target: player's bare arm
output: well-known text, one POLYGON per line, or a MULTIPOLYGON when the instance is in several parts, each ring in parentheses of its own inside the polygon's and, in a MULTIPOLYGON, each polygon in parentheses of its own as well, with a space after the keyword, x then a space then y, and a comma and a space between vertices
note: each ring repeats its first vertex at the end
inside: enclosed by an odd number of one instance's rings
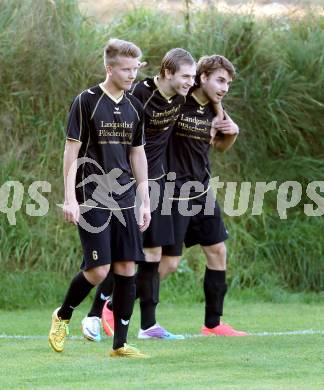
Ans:
POLYGON ((213 107, 216 115, 213 119, 211 128, 210 133, 211 138, 210 140, 210 144, 213 144, 215 140, 215 137, 217 133, 217 129, 215 126, 215 124, 223 120, 224 116, 224 111, 221 102, 212 102, 213 107))
POLYGON ((224 135, 221 137, 216 137, 214 141, 214 145, 217 150, 223 152, 229 149, 235 142, 239 133, 239 128, 238 126, 224 110, 224 119, 220 121, 215 122, 213 126, 217 132, 219 132, 224 135))
POLYGON ((79 219, 79 205, 76 199, 75 188, 75 184, 77 168, 77 162, 78 154, 82 144, 81 142, 71 140, 67 139, 65 145, 63 166, 64 184, 64 200, 63 211, 65 220, 72 223, 76 225, 79 219))
POLYGON ((147 162, 146 155, 144 150, 144 146, 139 146, 137 147, 132 147, 130 153, 130 160, 132 168, 133 173, 136 181, 137 187, 141 202, 141 205, 139 211, 139 227, 141 232, 144 232, 148 227, 150 223, 151 218, 150 209, 150 202, 148 189, 148 185, 147 162))

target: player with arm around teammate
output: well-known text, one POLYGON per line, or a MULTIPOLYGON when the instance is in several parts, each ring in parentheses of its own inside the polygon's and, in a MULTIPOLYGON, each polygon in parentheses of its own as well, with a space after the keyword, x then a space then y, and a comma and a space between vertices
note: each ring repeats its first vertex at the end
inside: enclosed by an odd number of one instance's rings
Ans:
MULTIPOLYGON (((172 244, 174 239, 172 226, 172 219, 170 213, 162 212, 164 202, 168 200, 168 196, 164 196, 167 174, 165 163, 167 145, 174 125, 179 115, 181 106, 184 102, 189 89, 193 86, 196 72, 196 64, 191 54, 181 48, 175 48, 166 53, 161 63, 159 74, 154 77, 149 77, 135 84, 131 91, 132 95, 139 99, 144 106, 145 128, 145 150, 148 162, 148 171, 149 183, 151 191, 152 217, 149 228, 144 232, 143 241, 146 261, 139 264, 136 276, 137 295, 140 301, 141 319, 141 326, 137 337, 144 339, 156 338, 161 339, 183 339, 182 335, 175 335, 168 331, 157 323, 155 314, 159 298, 159 287, 160 281, 158 269, 161 256, 162 246, 172 244)), ((107 296, 111 295, 113 286, 111 273, 98 289, 91 310, 81 324, 83 333, 89 340, 100 340, 100 322, 101 312, 107 296)), ((113 334, 113 316, 106 303, 101 322, 108 336, 113 334)))
MULTIPOLYGON (((162 258, 159 269, 161 278, 165 277, 170 273, 176 271, 181 258, 183 242, 188 247, 199 244, 203 250, 206 260, 206 268, 204 278, 205 308, 205 320, 201 330, 202 335, 245 336, 245 332, 237 331, 229 325, 219 322, 223 312, 224 297, 227 291, 226 276, 226 247, 224 242, 228 235, 222 220, 220 210, 210 188, 210 165, 208 154, 210 147, 210 130, 214 114, 212 103, 220 103, 228 91, 231 83, 235 76, 235 68, 225 57, 218 55, 202 57, 197 66, 196 86, 191 90, 186 102, 182 107, 180 115, 169 143, 168 152, 169 172, 176 172, 176 182, 172 210, 175 244, 164 246, 162 250, 162 258)), ((214 144, 217 149, 223 151, 227 150, 235 141, 239 132, 238 126, 233 122, 225 111, 224 118, 215 124, 216 135, 214 139, 214 144)))

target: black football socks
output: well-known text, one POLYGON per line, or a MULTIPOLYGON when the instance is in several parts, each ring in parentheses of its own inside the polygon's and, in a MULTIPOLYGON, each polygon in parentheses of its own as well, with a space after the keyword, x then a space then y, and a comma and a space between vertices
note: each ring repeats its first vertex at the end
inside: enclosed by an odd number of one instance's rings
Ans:
POLYGON ((223 313, 223 308, 224 298, 227 291, 226 276, 226 271, 211 270, 206 267, 204 279, 205 306, 205 326, 210 329, 215 327, 220 324, 220 318, 223 313))
POLYGON ((106 301, 112 295, 114 286, 114 275, 112 271, 110 271, 107 276, 105 280, 97 287, 97 289, 94 300, 93 301, 92 306, 88 314, 88 318, 89 317, 95 316, 101 318, 102 312, 103 307, 106 301))
POLYGON ((137 296, 140 300, 141 318, 141 329, 145 330, 156 324, 156 316, 155 318, 156 307, 159 301, 159 297, 160 279, 158 270, 159 266, 159 262, 143 262, 138 265, 138 269, 136 275, 136 292, 137 296))
POLYGON ((94 286, 86 279, 82 271, 73 278, 70 285, 66 295, 63 303, 57 314, 59 318, 65 320, 69 320, 72 316, 73 311, 87 296, 91 290, 94 286))
POLYGON ((114 274, 114 282, 113 301, 114 323, 114 330, 113 349, 115 350, 119 348, 124 346, 127 341, 127 336, 129 324, 130 319, 133 312, 134 305, 136 292, 135 276, 131 276, 131 277, 114 274))

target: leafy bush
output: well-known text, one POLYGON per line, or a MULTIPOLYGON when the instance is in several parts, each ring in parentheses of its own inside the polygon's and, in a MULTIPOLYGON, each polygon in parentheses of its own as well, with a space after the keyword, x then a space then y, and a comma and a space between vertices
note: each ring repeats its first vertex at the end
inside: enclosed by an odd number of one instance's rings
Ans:
MULTIPOLYGON (((197 12, 191 15, 191 32, 188 36, 182 17, 143 8, 117 16, 107 27, 97 24, 81 15, 75 1, 24 1, 2 0, 0 20, 0 59, 1 63, 0 84, 1 165, 0 176, 1 184, 9 180, 20 180, 25 189, 22 210, 16 214, 17 222, 15 226, 9 225, 6 216, 1 212, 1 241, 0 264, 7 273, 37 274, 40 279, 42 274, 52 272, 63 278, 69 277, 78 267, 82 255, 76 231, 64 222, 57 204, 62 202, 62 155, 67 111, 74 96, 83 89, 103 80, 102 49, 108 37, 116 36, 133 41, 143 48, 144 57, 150 63, 140 77, 156 72, 162 55, 172 47, 180 46, 190 50, 197 59, 204 54, 221 53, 230 58, 237 67, 238 76, 225 103, 227 109, 240 126, 241 134, 234 148, 223 155, 212 153, 213 173, 224 181, 273 181, 298 180, 303 186, 304 192, 302 200, 306 200, 305 189, 308 182, 322 178, 324 141, 323 115, 324 47, 324 17, 311 14, 299 19, 276 19, 258 20, 251 16, 224 14, 215 12, 197 12), (51 184, 51 192, 46 194, 50 204, 49 213, 43 218, 29 218, 24 209, 28 201, 27 188, 35 180, 48 180, 51 184)), ((229 242, 229 279, 235 288, 267 288, 271 286, 297 291, 305 290, 323 291, 323 252, 319 237, 324 227, 323 218, 306 218, 300 205, 289 211, 287 221, 280 220, 276 211, 276 198, 274 194, 267 194, 262 216, 224 217, 232 236, 229 242)), ((202 281, 204 263, 202 253, 196 248, 185 252, 184 257, 187 261, 179 272, 164 283, 169 299, 178 288, 189 293, 202 281)), ((203 297, 199 291, 194 298, 199 300, 203 297)), ((4 280, 10 284, 10 276, 4 280)))

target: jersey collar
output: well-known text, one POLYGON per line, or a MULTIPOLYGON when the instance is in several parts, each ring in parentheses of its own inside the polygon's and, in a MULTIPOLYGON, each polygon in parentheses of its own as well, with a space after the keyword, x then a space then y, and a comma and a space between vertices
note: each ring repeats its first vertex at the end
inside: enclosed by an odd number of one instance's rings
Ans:
POLYGON ((108 91, 103 85, 103 83, 100 83, 99 85, 102 90, 113 102, 117 104, 121 102, 124 96, 124 92, 122 92, 122 94, 117 99, 112 95, 108 92, 108 91))
POLYGON ((162 97, 168 101, 170 104, 170 100, 173 96, 177 95, 176 94, 169 96, 166 95, 161 89, 159 85, 158 78, 158 76, 154 76, 154 83, 162 97))
POLYGON ((209 102, 209 100, 208 100, 204 103, 200 100, 194 92, 192 92, 191 95, 198 104, 203 107, 206 106, 209 102))

